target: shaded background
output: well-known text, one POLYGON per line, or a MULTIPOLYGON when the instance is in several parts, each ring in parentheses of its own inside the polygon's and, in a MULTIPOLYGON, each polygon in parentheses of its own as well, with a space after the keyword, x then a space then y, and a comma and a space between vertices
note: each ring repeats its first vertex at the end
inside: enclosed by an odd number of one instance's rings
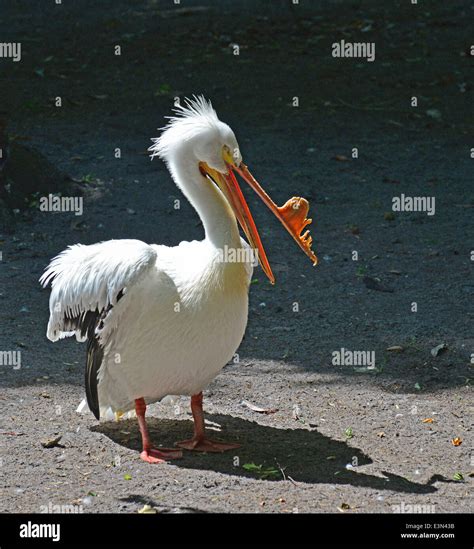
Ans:
MULTIPOLYGON (((421 3, 360 1, 291 2, 204 2, 81 1, 59 5, 17 1, 4 2, 0 16, 1 42, 22 41, 22 62, 0 59, 0 115, 7 128, 0 135, 11 154, 3 163, 0 208, 2 217, 0 287, 0 349, 22 349, 22 369, 2 369, 0 382, 16 396, 7 406, 19 418, 18 397, 36 405, 43 386, 57 392, 59 402, 70 399, 70 419, 81 392, 85 349, 70 341, 54 345, 46 342, 47 295, 36 282, 49 259, 71 243, 88 243, 115 238, 133 238, 170 245, 202 237, 202 224, 186 202, 178 212, 172 206, 180 195, 161 161, 150 162, 146 150, 172 108, 174 98, 203 93, 236 133, 246 162, 275 201, 281 204, 294 194, 310 199, 314 247, 321 263, 315 269, 256 197, 246 192, 278 283, 272 288, 259 270, 254 274, 248 332, 240 349, 241 364, 229 366, 211 387, 210 396, 230 413, 244 415, 238 400, 255 391, 254 399, 277 400, 289 411, 281 426, 293 428, 291 412, 296 405, 317 418, 329 395, 337 395, 338 408, 329 412, 329 421, 343 441, 344 428, 358 417, 360 434, 391 417, 393 403, 403 401, 407 409, 429 402, 434 410, 456 413, 445 425, 470 430, 470 422, 463 419, 472 371, 472 243, 472 137, 473 133, 471 32, 472 4, 464 1, 421 3), (84 196, 84 215, 39 213, 38 198, 51 190, 84 196), (341 348, 376 351, 376 371, 331 364, 332 352, 341 348), (342 41, 376 43, 376 60, 332 58, 332 43, 342 41), (391 212, 393 196, 435 196, 437 214, 391 212), (443 342, 449 349, 435 358, 429 350, 443 342), (404 349, 398 353, 385 350, 394 344, 404 349), (358 147, 359 159, 351 159, 352 147, 358 147), (418 108, 410 107, 411 96, 418 97, 418 108), (122 159, 114 158, 115 147, 121 147, 122 159), (114 56, 114 46, 121 45, 122 56, 114 56), (53 104, 58 95, 63 99, 61 109, 53 104), (240 55, 233 55, 233 44, 239 44, 240 55), (411 303, 417 302, 419 312, 411 313, 411 303), (354 249, 360 260, 351 260, 354 249)), ((436 468, 452 450, 447 433, 433 452, 420 458, 433 466, 425 480, 438 472, 436 468)), ((312 455, 301 478, 322 482, 325 465, 312 470, 312 455)), ((392 456, 413 453, 405 439, 393 442, 392 456)), ((368 438, 360 442, 367 452, 384 441, 368 438)), ((417 440, 416 427, 409 423, 404 434, 417 440)), ((445 508, 455 510, 460 501, 455 493, 445 508)), ((365 504, 380 510, 372 494, 365 504)), ((321 510, 308 494, 309 510, 321 510)), ((464 454, 463 468, 470 467, 465 444, 464 454)), ((410 476, 398 461, 399 475, 410 476)))

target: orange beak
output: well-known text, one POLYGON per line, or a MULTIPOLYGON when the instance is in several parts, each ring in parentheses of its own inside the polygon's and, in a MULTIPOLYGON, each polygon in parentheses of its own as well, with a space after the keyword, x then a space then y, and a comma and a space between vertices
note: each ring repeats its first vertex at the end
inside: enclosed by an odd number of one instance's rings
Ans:
POLYGON ((232 171, 232 167, 228 164, 228 173, 224 175, 217 171, 210 168, 206 163, 200 163, 200 169, 204 176, 208 176, 216 183, 223 193, 230 205, 251 246, 256 252, 261 267, 272 284, 274 284, 275 280, 256 226, 243 194, 232 171))
POLYGON ((201 173, 211 178, 219 187, 228 201, 252 248, 256 251, 259 263, 271 283, 275 284, 275 280, 256 226, 245 199, 233 171, 236 170, 239 174, 260 197, 285 227, 305 253, 310 257, 315 266, 317 262, 317 257, 311 249, 312 240, 308 229, 301 237, 301 232, 305 226, 311 223, 311 219, 306 218, 309 208, 308 202, 302 198, 292 197, 283 207, 278 207, 254 178, 245 164, 241 163, 239 167, 226 161, 228 173, 223 174, 211 168, 205 163, 200 164, 201 173))

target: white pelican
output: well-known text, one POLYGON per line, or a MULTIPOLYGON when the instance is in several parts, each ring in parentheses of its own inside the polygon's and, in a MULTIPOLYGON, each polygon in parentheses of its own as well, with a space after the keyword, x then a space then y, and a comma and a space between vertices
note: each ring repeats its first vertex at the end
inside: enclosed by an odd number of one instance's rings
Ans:
POLYGON ((253 268, 254 250, 264 271, 273 284, 274 278, 253 220, 233 172, 238 172, 270 207, 315 265, 318 260, 311 248, 310 232, 300 233, 311 220, 305 218, 309 207, 305 199, 292 198, 281 208, 277 207, 254 179, 243 162, 235 135, 229 126, 219 120, 210 103, 200 96, 179 107, 159 138, 154 139, 150 151, 165 161, 176 184, 198 213, 206 230, 203 241, 181 242, 178 246, 150 245, 137 240, 113 240, 90 245, 74 244, 54 258, 40 279, 43 286, 51 282, 50 310, 47 337, 52 341, 75 335, 78 341, 88 341, 85 380, 87 403, 98 421, 110 409, 118 415, 135 408, 143 445, 141 458, 152 464, 182 456, 180 449, 153 448, 148 433, 145 418, 146 405, 170 395, 190 395, 194 421, 194 437, 175 444, 179 448, 208 452, 221 452, 239 445, 211 440, 205 436, 202 392, 234 354, 244 335, 248 313, 248 290, 253 268), (240 237, 237 220, 242 226, 251 246, 240 237))

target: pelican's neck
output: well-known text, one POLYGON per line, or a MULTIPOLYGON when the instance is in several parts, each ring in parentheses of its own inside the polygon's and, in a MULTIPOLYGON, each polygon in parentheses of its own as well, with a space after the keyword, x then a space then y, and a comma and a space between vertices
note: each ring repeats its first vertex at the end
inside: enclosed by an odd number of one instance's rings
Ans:
POLYGON ((183 152, 168 160, 168 166, 175 182, 197 212, 204 226, 206 240, 219 249, 241 247, 241 241, 237 223, 234 213, 223 195, 215 185, 200 173, 198 159, 191 154, 183 152))

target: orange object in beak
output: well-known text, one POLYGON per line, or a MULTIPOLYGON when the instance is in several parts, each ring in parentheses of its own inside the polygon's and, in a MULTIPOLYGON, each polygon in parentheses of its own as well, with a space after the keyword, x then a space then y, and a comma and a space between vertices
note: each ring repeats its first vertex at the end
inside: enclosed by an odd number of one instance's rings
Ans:
POLYGON ((311 248, 312 238, 307 229, 302 236, 301 234, 304 228, 312 222, 312 219, 308 219, 307 215, 309 211, 309 203, 306 199, 299 197, 291 197, 283 206, 278 207, 251 174, 246 165, 242 162, 239 167, 234 167, 241 176, 259 196, 284 226, 307 256, 311 259, 313 265, 317 265, 318 261, 317 256, 311 248))
POLYGON ((256 226, 233 171, 236 170, 239 174, 260 197, 276 216, 315 265, 317 264, 317 257, 311 249, 312 238, 307 230, 301 235, 302 230, 313 221, 306 217, 309 210, 309 202, 303 198, 291 197, 282 207, 278 207, 254 178, 245 164, 241 163, 239 167, 227 162, 228 174, 222 174, 204 163, 200 164, 201 172, 211 178, 219 187, 226 197, 236 216, 252 248, 256 250, 261 267, 273 285, 275 280, 256 226))

